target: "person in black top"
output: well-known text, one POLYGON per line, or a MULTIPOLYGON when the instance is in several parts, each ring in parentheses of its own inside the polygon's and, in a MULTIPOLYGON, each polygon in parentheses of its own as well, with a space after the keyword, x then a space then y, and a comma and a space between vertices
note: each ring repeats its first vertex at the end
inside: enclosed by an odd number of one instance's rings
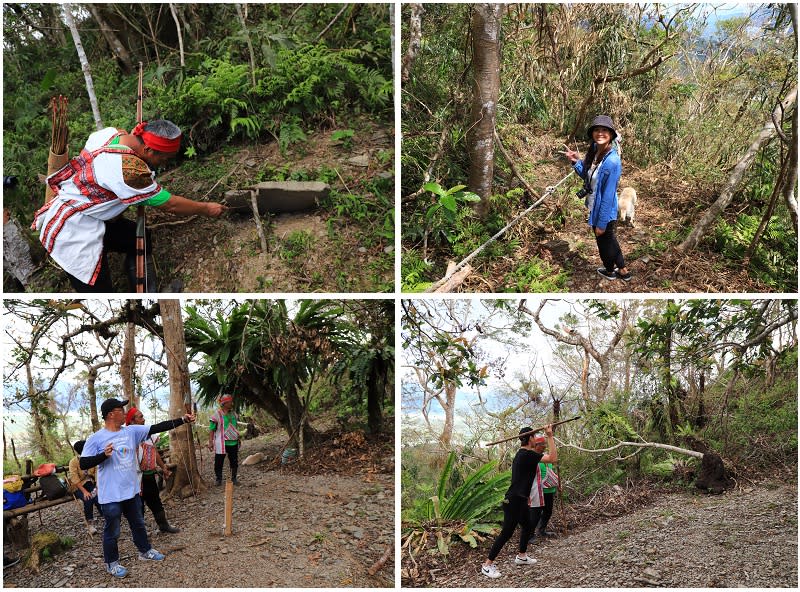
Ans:
MULTIPOLYGON (((513 563, 519 565, 532 565, 537 561, 526 553, 532 527, 530 522, 529 497, 539 462, 557 462, 557 453, 543 455, 533 450, 533 440, 534 430, 528 426, 520 430, 521 446, 512 463, 511 483, 503 502, 504 517, 501 532, 494 542, 482 567, 482 574, 490 578, 497 578, 501 575, 494 562, 500 551, 513 534, 518 523, 521 527, 521 533, 518 552, 513 563)), ((550 451, 556 451, 553 435, 552 425, 545 426, 550 451)))

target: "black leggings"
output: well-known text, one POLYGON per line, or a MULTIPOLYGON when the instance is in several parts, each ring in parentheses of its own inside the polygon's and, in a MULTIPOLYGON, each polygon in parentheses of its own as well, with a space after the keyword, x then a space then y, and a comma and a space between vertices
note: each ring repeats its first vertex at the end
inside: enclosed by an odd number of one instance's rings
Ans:
POLYGON ((530 520, 530 511, 527 498, 517 497, 508 497, 503 503, 503 509, 504 515, 501 533, 494 542, 489 552, 488 557, 493 562, 503 547, 513 534, 518 523, 521 527, 519 550, 520 554, 526 552, 532 526, 530 520))
MULTIPOLYGON (((601 235, 595 235, 600 257, 605 268, 608 272, 613 272, 615 267, 622 270, 625 266, 625 262, 622 252, 615 235, 615 221, 610 221, 606 227, 605 232, 601 235)), ((596 228, 597 227, 593 227, 593 232, 596 228)))
MULTIPOLYGON (((94 285, 87 284, 68 274, 71 285, 76 292, 85 293, 113 292, 114 288, 107 258, 107 252, 117 252, 126 254, 125 266, 127 271, 132 267, 135 273, 136 243, 136 222, 121 217, 106 222, 100 271, 94 285)), ((148 269, 148 291, 155 291, 156 287, 152 269, 148 269)), ((151 239, 149 230, 147 229, 145 243, 146 253, 151 254, 151 239)), ((128 288, 135 292, 135 283, 128 288)))
POLYGON ((160 496, 155 474, 142 474, 142 484, 141 496, 143 504, 143 514, 144 512, 144 504, 146 504, 150 509, 154 516, 158 517, 158 515, 164 511, 163 505, 160 496))
POLYGON ((544 498, 545 504, 543 507, 533 508, 530 509, 531 519, 531 527, 533 531, 538 530, 542 532, 546 530, 546 527, 552 515, 554 499, 555 494, 551 492, 552 493, 544 493, 544 498))
POLYGON ((224 461, 226 456, 228 456, 232 479, 236 479, 238 471, 238 458, 239 442, 233 446, 225 445, 226 454, 215 454, 215 460, 214 464, 215 476, 218 481, 222 481, 222 474, 224 461))

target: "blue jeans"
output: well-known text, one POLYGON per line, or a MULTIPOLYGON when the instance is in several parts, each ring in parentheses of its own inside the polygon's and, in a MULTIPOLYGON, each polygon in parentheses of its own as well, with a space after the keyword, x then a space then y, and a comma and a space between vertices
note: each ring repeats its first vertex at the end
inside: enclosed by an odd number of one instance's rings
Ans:
MULTIPOLYGON (((96 506, 101 515, 103 514, 96 495, 90 498, 86 499, 80 489, 76 489, 74 493, 75 497, 83 501, 84 511, 85 518, 90 521, 93 520, 93 507, 96 506)), ((86 489, 91 493, 96 487, 92 484, 87 484, 86 489)))
POLYGON ((127 500, 102 504, 100 506, 105 522, 103 537, 103 550, 105 563, 111 563, 119 560, 118 539, 120 532, 121 515, 125 516, 129 524, 135 546, 142 554, 152 549, 148 539, 140 501, 138 495, 127 500))

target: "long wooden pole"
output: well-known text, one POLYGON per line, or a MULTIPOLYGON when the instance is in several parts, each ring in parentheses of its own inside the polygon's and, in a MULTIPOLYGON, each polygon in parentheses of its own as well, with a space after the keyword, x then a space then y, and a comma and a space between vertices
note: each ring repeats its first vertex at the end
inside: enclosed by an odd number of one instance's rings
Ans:
MULTIPOLYGON (((144 293, 146 290, 145 280, 146 274, 145 268, 146 264, 145 241, 145 213, 144 206, 139 205, 137 209, 136 242, 136 293, 144 293)), ((139 63, 139 71, 136 108, 136 118, 137 124, 143 122, 143 65, 141 61, 139 63)))
POLYGON ((225 490, 225 500, 224 509, 225 515, 224 536, 232 536, 232 516, 233 494, 233 484, 230 479, 226 481, 225 490))
MULTIPOLYGON (((487 446, 495 445, 504 442, 519 438, 520 436, 519 434, 497 440, 486 444, 487 446)), ((553 427, 573 421, 580 419, 580 416, 577 416, 570 419, 564 420, 558 422, 552 423, 553 427)), ((533 429, 532 432, 526 432, 529 433, 533 433, 543 431, 548 426, 544 425, 533 429)))

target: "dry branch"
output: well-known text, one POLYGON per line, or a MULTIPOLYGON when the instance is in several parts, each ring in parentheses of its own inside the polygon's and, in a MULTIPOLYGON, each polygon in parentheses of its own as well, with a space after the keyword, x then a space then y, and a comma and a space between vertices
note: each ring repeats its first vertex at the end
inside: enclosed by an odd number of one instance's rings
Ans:
POLYGON ((388 544, 382 556, 369 568, 368 573, 371 576, 375 575, 386 563, 390 557, 393 546, 392 544, 388 544))
POLYGON ((445 281, 437 288, 432 292, 439 293, 443 293, 452 292, 460 286, 472 272, 473 268, 469 265, 466 265, 457 272, 455 270, 456 266, 456 262, 450 260, 444 277, 445 281))
POLYGON ((263 254, 268 252, 268 247, 261 220, 255 191, 251 191, 251 206, 258 234, 260 239, 263 254))
MULTIPOLYGON (((694 227, 685 240, 676 247, 677 253, 684 253, 694 249, 711 226, 731 202, 737 189, 741 183, 745 173, 752 163, 760 149, 772 138, 777 134, 771 113, 765 124, 734 168, 719 197, 706 211, 702 218, 694 227)), ((797 96, 797 85, 789 93, 785 99, 775 107, 774 112, 781 113, 795 103, 797 96)))

